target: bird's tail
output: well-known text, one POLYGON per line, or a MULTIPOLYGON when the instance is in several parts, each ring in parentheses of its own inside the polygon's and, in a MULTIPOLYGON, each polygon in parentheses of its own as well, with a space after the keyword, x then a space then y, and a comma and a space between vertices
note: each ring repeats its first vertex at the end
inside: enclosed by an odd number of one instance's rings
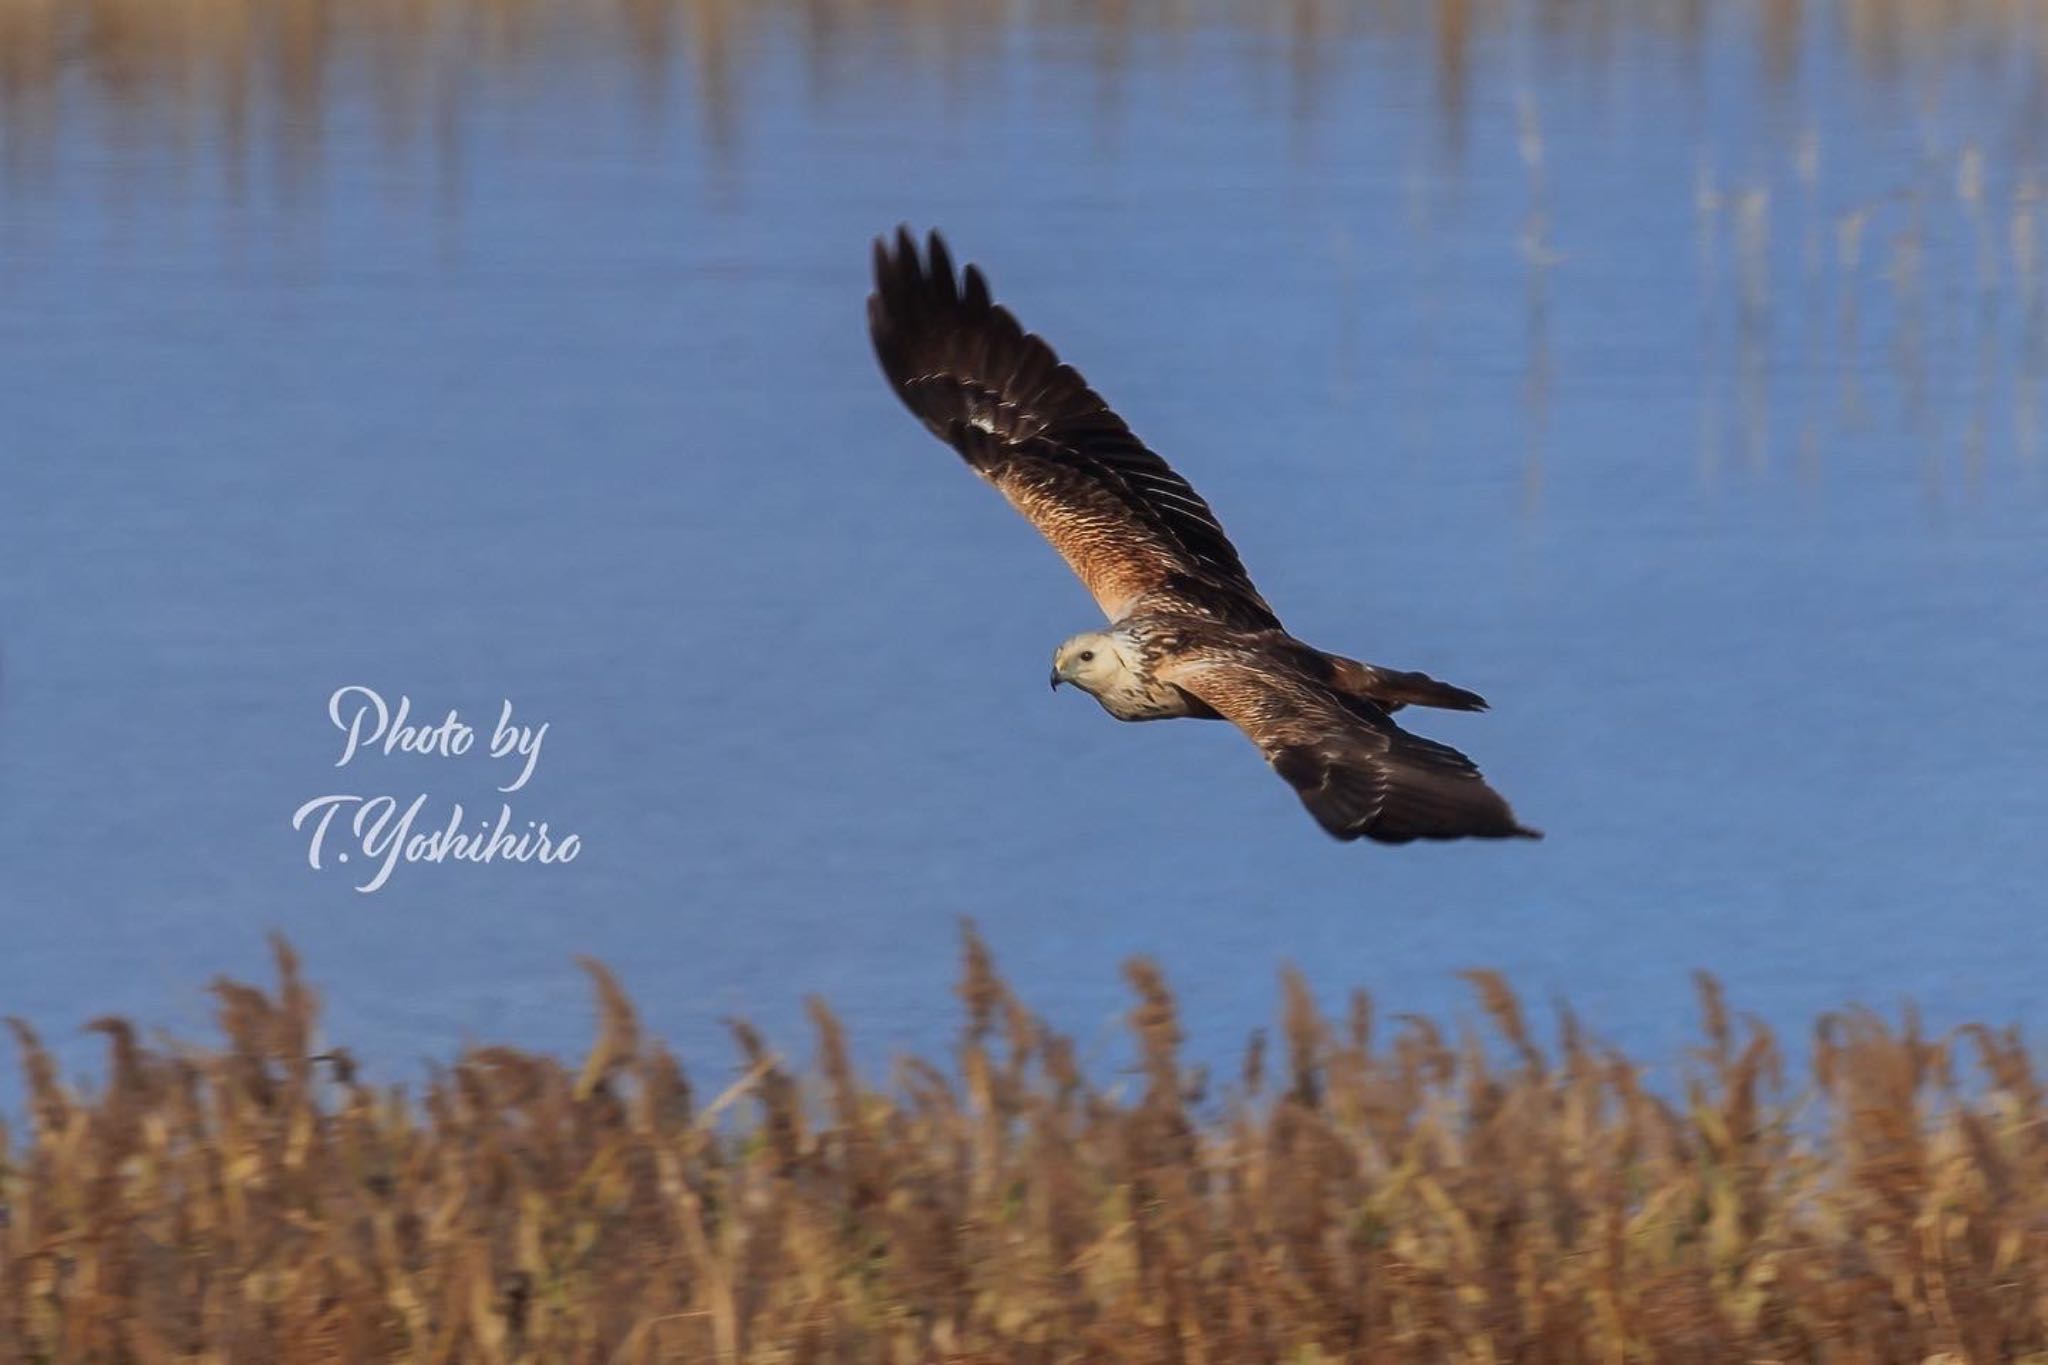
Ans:
POLYGON ((1340 690, 1368 699, 1390 712, 1407 705, 1466 711, 1485 711, 1487 702, 1476 693, 1440 681, 1424 673, 1389 669, 1334 655, 1326 655, 1335 670, 1334 682, 1340 690))

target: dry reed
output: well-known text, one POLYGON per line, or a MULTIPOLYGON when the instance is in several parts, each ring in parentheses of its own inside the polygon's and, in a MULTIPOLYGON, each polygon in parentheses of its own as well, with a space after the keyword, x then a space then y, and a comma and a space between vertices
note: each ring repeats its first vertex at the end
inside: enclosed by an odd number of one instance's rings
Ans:
POLYGON ((1071 1046, 1017 1001, 970 933, 958 1054, 945 1066, 910 1059, 881 1087, 861 1079, 833 1013, 814 1001, 817 1064, 799 1075, 745 1024, 733 1025, 744 1071, 724 1092, 704 1098, 596 963, 601 1032, 582 1068, 496 1046, 469 1050, 413 1097, 367 1084, 345 1051, 318 1051, 315 998, 281 942, 274 990, 218 982, 220 1047, 146 1046, 125 1021, 96 1020, 111 1047, 107 1081, 89 1094, 66 1083, 30 1028, 14 1023, 27 1077, 24 1131, 0 1138, 0 1359, 67 1362, 668 1361, 2014 1361, 2048 1350, 2048 1156, 2039 1083, 2017 1036, 1974 1027, 1942 1041, 1858 1010, 1821 1021, 1808 1082, 1787 1086, 1776 1040, 1700 980, 1704 1042, 1668 1096, 1561 1013, 1556 1047, 1540 1046, 1503 979, 1469 974, 1497 1039, 1408 1017, 1383 1031, 1363 994, 1330 1019, 1289 972, 1276 1056, 1255 1038, 1238 1079, 1216 1096, 1182 1059, 1176 1003, 1156 966, 1129 963, 1135 1073, 1107 1087, 1081 1072, 1071 1046))

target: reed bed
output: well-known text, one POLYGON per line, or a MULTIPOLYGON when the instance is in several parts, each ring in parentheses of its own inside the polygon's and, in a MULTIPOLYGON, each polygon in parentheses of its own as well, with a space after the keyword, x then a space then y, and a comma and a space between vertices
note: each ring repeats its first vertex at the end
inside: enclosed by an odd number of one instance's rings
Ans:
POLYGON ((595 963, 601 1029, 581 1068, 497 1046, 466 1051, 412 1095, 368 1084, 347 1053, 318 1043, 316 998, 281 942, 274 988, 218 982, 218 1046, 145 1045, 128 1022, 95 1020, 111 1050, 106 1082, 88 1092, 63 1081, 32 1029, 13 1023, 27 1078, 24 1128, 0 1141, 0 1356, 11 1361, 899 1361, 903 1362, 2006 1361, 2048 1358, 2048 1168, 2039 1082, 2016 1034, 1969 1027, 1943 1040, 1855 1009, 1818 1023, 1808 1077, 1787 1081, 1779 1043, 1758 1022, 1733 1020, 1712 980, 1700 979, 1701 1040, 1680 1078, 1660 1086, 1561 1012, 1555 1046, 1540 1046, 1502 979, 1471 973, 1485 1028, 1401 1017, 1384 1030, 1363 994, 1332 1019, 1290 971, 1274 1048, 1255 1038, 1227 1083, 1185 1064, 1174 997, 1153 964, 1127 963, 1135 1069, 1100 1081, 1013 995, 971 933, 959 989, 965 1020, 952 1058, 902 1061, 884 1084, 862 1078, 830 1009, 814 1001, 815 1061, 799 1071, 738 1022, 739 1079, 700 1091, 595 963))

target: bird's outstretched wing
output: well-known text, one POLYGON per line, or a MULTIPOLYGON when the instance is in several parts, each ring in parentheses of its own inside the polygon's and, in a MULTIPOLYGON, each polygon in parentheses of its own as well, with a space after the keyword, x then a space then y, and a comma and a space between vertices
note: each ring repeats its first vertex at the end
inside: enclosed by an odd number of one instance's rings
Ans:
POLYGON ((1334 692, 1282 661, 1229 641, 1189 647, 1158 661, 1155 675, 1195 696, 1246 733, 1327 832, 1343 841, 1364 837, 1387 843, 1467 837, 1542 837, 1518 823, 1506 801, 1484 781, 1475 765, 1460 751, 1402 730, 1374 703, 1334 692))
POLYGON ((934 231, 923 255, 906 228, 874 245, 876 288, 867 303, 872 340, 884 373, 909 409, 993 484, 1056 548, 1112 621, 1140 609, 1178 611, 1249 629, 1278 626, 1208 505, 1181 476, 1136 437, 1117 414, 1038 336, 1024 331, 1008 310, 993 303, 984 277, 972 264, 959 277, 942 238, 934 231))

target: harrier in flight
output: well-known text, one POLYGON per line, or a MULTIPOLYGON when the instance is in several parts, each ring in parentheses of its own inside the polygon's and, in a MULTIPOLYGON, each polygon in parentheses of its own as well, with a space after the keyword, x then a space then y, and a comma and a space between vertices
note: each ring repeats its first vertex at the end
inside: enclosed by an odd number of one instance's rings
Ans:
POLYGON ((1055 651, 1051 684, 1073 683, 1122 721, 1183 717, 1227 719, 1247 735, 1329 835, 1403 844, 1416 839, 1534 837, 1462 753, 1398 727, 1389 714, 1409 704, 1475 712, 1486 707, 1481 697, 1421 673, 1392 670, 1323 652, 1289 635, 1258 592, 1210 508, 1049 346, 996 304, 976 266, 958 275, 942 238, 933 232, 923 253, 907 230, 875 244, 876 289, 867 302, 872 340, 886 378, 911 411, 1008 499, 1060 553, 1110 619, 1108 629, 1075 635, 1055 651))

